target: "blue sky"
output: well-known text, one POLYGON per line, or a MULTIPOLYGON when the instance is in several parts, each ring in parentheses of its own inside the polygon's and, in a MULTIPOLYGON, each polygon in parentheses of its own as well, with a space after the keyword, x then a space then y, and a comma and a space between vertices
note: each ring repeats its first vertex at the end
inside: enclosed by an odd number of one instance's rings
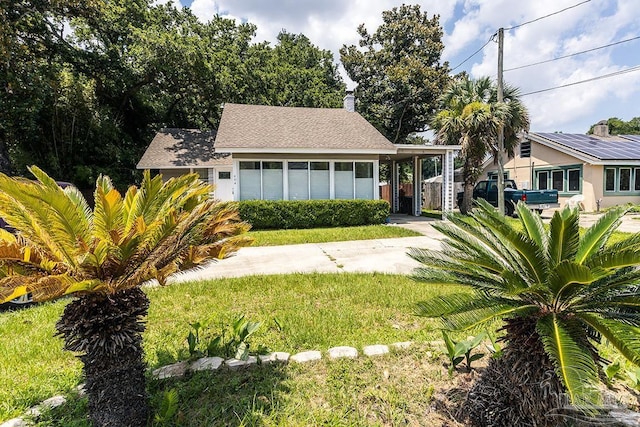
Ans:
MULTIPOLYGON (((200 19, 205 21, 218 14, 254 23, 258 28, 255 41, 273 41, 282 28, 293 33, 304 33, 318 47, 332 51, 337 64, 341 45, 357 44, 359 38, 355 28, 363 22, 371 33, 381 22, 382 11, 401 5, 401 1, 377 0, 181 0, 183 6, 189 6, 200 19)), ((640 36, 640 0, 591 0, 556 15, 505 32, 504 64, 506 69, 555 58, 640 36)), ((533 131, 546 132, 585 133, 591 124, 612 117, 628 120, 640 115, 640 70, 613 77, 523 97, 530 113, 533 131)), ((445 49, 443 57, 454 68, 488 41, 499 27, 508 28, 579 4, 584 0, 422 0, 405 3, 421 5, 423 11, 439 15, 445 32, 445 49)), ((640 65, 640 39, 569 58, 505 73, 505 81, 520 88, 523 94, 597 77, 640 65)), ((483 50, 455 71, 465 70, 473 77, 497 75, 497 44, 491 41, 483 50)), ((350 88, 355 85, 342 73, 350 88)))

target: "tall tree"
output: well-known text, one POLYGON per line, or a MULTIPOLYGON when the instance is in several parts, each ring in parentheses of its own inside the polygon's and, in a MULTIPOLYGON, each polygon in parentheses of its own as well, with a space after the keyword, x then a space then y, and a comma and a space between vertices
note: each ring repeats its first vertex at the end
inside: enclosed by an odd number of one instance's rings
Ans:
POLYGON ((248 73, 253 84, 249 86, 256 99, 252 103, 282 106, 320 107, 341 107, 345 90, 345 86, 339 74, 331 52, 317 47, 304 34, 292 34, 283 30, 278 36, 276 45, 272 47, 266 43, 256 45, 250 52, 253 56, 252 60, 259 62, 257 67, 250 69, 248 73))
MULTIPOLYGON (((573 404, 576 409, 597 410, 601 397, 598 387, 601 358, 599 344, 604 337, 610 346, 635 365, 640 365, 640 307, 638 293, 640 278, 640 234, 635 234, 615 243, 609 241, 626 210, 622 208, 610 210, 583 234, 579 226, 578 208, 568 208, 555 212, 548 227, 522 203, 518 204, 519 225, 509 221, 486 201, 481 199, 470 220, 459 214, 450 215, 448 222, 433 225, 446 236, 442 251, 414 250, 409 254, 423 265, 413 273, 416 280, 441 286, 465 286, 470 292, 461 292, 432 298, 417 305, 419 315, 443 319, 445 329, 465 331, 501 323, 506 344, 501 356, 492 360, 470 391, 460 412, 472 426, 566 426, 568 421, 558 412, 573 404)), ((609 424, 608 420, 591 419, 588 424, 609 424)))
POLYGON ((282 33, 276 46, 252 42, 256 29, 253 24, 215 16, 208 22, 200 22, 190 10, 147 0, 86 1, 72 0, 33 0, 16 2, 0 0, 0 49, 4 59, 0 63, 0 85, 4 92, 0 99, 0 169, 10 170, 3 160, 8 156, 13 162, 12 172, 25 175, 28 165, 36 163, 58 179, 71 181, 81 187, 90 187, 100 173, 107 173, 120 189, 140 179, 135 166, 157 128, 165 127, 216 128, 224 101, 319 107, 340 105, 344 88, 330 52, 318 49, 305 36, 282 33))
POLYGON ((504 133, 504 147, 508 156, 512 157, 519 141, 520 133, 529 129, 529 120, 528 111, 519 98, 519 89, 505 84, 504 91, 504 103, 497 103, 497 86, 487 77, 474 80, 464 76, 453 82, 440 99, 441 110, 430 123, 436 132, 436 144, 460 144, 462 147, 464 191, 463 203, 460 207, 461 212, 466 213, 471 210, 473 187, 482 170, 481 166, 489 154, 496 158, 498 151, 498 128, 503 125, 504 133))
POLYGON ((202 183, 196 174, 186 175, 163 183, 160 175, 152 179, 147 171, 139 189, 133 186, 122 196, 107 177, 97 179, 95 194, 95 209, 91 210, 82 195, 73 187, 62 189, 40 169, 33 167, 32 171, 38 181, 12 179, 0 173, 0 215, 16 232, 16 236, 0 228, 0 304, 30 292, 36 302, 68 295, 77 297, 67 305, 56 327, 66 349, 77 353, 83 364, 90 414, 94 426, 119 426, 142 427, 147 425, 149 405, 145 388, 145 369, 142 337, 149 301, 140 286, 154 277, 162 284, 174 272, 232 252, 251 241, 242 235, 249 227, 240 220, 235 206, 219 203, 209 197, 210 187, 202 183))
POLYGON ((359 112, 393 143, 404 143, 410 134, 426 130, 430 119, 435 113, 438 106, 437 100, 449 81, 449 67, 447 62, 441 63, 441 56, 444 46, 442 42, 443 31, 437 14, 430 18, 426 12, 422 13, 419 5, 404 5, 382 13, 383 23, 373 34, 369 33, 363 24, 359 26, 357 31, 361 37, 358 47, 345 45, 340 49, 341 59, 349 77, 358 84, 355 93, 359 112))

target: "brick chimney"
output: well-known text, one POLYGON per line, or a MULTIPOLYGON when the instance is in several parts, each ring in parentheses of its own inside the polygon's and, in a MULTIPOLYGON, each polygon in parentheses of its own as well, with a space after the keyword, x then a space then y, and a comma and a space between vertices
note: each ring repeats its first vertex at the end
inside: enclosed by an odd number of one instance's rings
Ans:
POLYGON ((593 135, 600 137, 609 137, 609 130, 608 125, 606 120, 603 120, 594 125, 593 131, 593 135))
POLYGON ((343 100, 344 102, 344 108, 349 112, 355 112, 355 96, 353 95, 353 91, 347 91, 345 96, 343 100))

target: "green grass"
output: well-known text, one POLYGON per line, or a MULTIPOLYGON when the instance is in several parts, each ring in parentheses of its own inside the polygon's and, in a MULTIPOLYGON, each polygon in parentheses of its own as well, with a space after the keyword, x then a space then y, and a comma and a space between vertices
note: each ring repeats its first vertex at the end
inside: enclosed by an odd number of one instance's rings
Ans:
POLYGON ((281 230, 268 230, 250 231, 248 234, 255 239, 253 246, 267 246, 284 245, 308 243, 318 243, 389 238, 420 236, 421 234, 402 227, 382 225, 371 225, 369 226, 343 227, 327 228, 305 229, 281 230))
MULTIPOLYGON (((360 348, 364 345, 412 340, 422 342, 440 338, 435 322, 412 315, 413 303, 431 296, 452 291, 414 282, 404 276, 369 274, 297 274, 274 276, 254 276, 205 282, 175 284, 168 287, 147 289, 151 302, 144 342, 148 365, 152 368, 188 358, 186 338, 190 322, 205 322, 209 325, 202 333, 202 339, 206 340, 219 333, 222 324, 229 322, 240 314, 245 314, 248 320, 263 322, 262 326, 252 341, 252 345, 264 345, 275 351, 295 352, 314 349, 324 351, 333 346, 348 345, 360 348), (283 328, 278 328, 275 323, 276 317, 283 328)), ((0 354, 2 361, 0 376, 0 422, 19 415, 31 406, 58 393, 70 394, 81 381, 81 365, 71 353, 62 350, 62 340, 53 337, 55 324, 67 301, 61 300, 20 311, 0 313, 0 354)), ((283 373, 267 373, 265 387, 280 387, 281 380, 270 376, 286 375, 287 381, 285 389, 272 389, 287 396, 274 402, 265 389, 266 398, 275 403, 269 407, 279 415, 268 415, 277 418, 293 410, 301 416, 312 408, 301 406, 302 398, 287 393, 295 393, 312 383, 318 372, 307 372, 288 365, 283 373), (294 405, 281 414, 273 405, 285 405, 294 405)), ((197 384, 181 384, 181 402, 194 402, 197 384)), ((260 397, 251 395, 229 404, 235 410, 246 403, 246 399, 260 397)), ((232 387, 238 379, 234 376, 211 380, 233 383, 224 387, 232 387)), ((330 407, 317 408, 323 416, 330 417, 330 407)), ((202 420, 187 425, 212 425, 202 420)), ((231 414, 221 424, 234 423, 231 414)), ((233 400, 233 396, 220 395, 218 399, 233 400)), ((288 425, 305 425, 301 420, 288 425)), ((208 393, 216 394, 216 388, 212 386, 208 393)), ((83 405, 74 403, 69 411, 83 405)), ((210 411, 220 411, 220 408, 206 408, 210 411)), ((70 420, 63 425, 75 425, 70 420)), ((165 385, 151 386, 165 389, 165 385)), ((312 394, 320 389, 306 391, 312 394)))

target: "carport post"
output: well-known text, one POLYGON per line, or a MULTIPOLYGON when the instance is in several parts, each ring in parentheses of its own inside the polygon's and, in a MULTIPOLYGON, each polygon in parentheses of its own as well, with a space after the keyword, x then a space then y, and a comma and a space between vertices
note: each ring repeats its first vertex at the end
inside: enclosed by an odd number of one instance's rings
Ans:
POLYGON ((421 158, 418 156, 413 156, 412 160, 413 166, 413 198, 412 202, 413 208, 412 214, 415 216, 421 216, 422 200, 422 175, 421 158))
POLYGON ((392 160, 391 163, 390 177, 391 185, 391 213, 399 213, 399 172, 398 163, 394 160, 392 160))

